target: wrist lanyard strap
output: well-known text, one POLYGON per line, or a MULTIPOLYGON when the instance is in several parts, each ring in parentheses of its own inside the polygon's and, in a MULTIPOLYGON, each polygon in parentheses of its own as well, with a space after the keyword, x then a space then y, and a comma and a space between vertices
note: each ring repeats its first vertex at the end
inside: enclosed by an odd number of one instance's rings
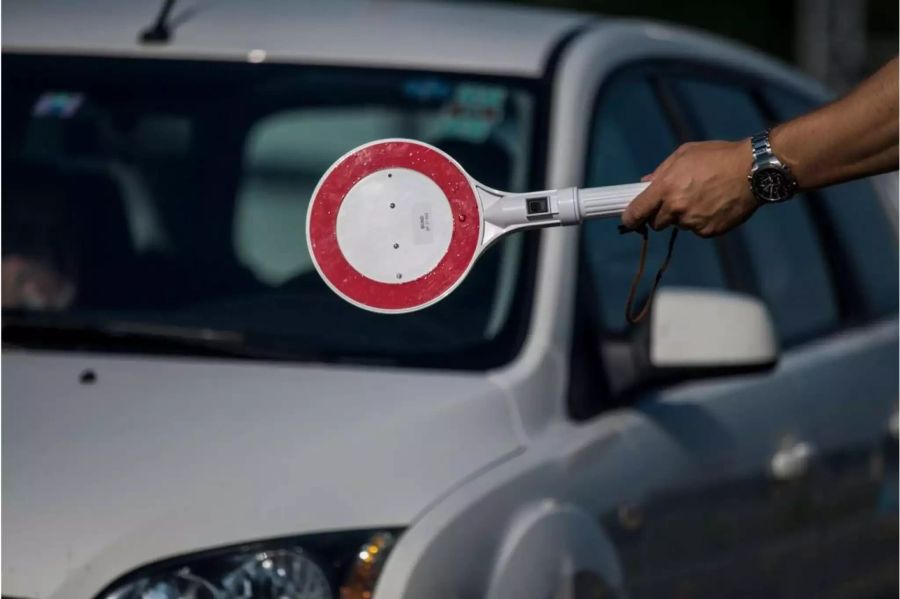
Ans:
MULTIPOLYGON (((639 283, 644 272, 649 241, 648 231, 646 225, 633 231, 641 234, 642 240, 638 268, 636 273, 632 280, 626 301, 625 310, 626 321, 633 325, 643 320, 650 310, 658 286, 671 261, 674 247, 679 230, 677 227, 673 227, 669 238, 666 256, 656 273, 648 298, 637 314, 633 314, 633 305, 639 283)), ((619 232, 624 234, 632 230, 620 226, 619 232)))

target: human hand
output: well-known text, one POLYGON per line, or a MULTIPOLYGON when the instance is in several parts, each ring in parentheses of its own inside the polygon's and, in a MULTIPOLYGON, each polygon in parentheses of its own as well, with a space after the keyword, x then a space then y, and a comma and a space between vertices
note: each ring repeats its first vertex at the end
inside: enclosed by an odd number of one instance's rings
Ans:
POLYGON ((623 225, 631 229, 637 229, 645 223, 657 231, 671 225, 692 231, 705 238, 722 234, 746 221, 760 205, 750 189, 747 179, 752 160, 748 139, 736 142, 712 141, 683 144, 650 174, 641 179, 652 183, 626 207, 622 218, 623 225))

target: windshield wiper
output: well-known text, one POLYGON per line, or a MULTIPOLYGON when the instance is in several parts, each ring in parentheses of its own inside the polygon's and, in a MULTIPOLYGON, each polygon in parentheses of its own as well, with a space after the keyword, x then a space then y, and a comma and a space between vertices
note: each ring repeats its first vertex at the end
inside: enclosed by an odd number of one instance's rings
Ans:
POLYGON ((145 353, 169 353, 195 355, 235 357, 275 360, 312 360, 320 357, 296 352, 285 352, 248 345, 245 333, 239 331, 219 330, 207 328, 124 321, 86 321, 40 315, 5 315, 3 319, 2 339, 4 346, 56 349, 68 349, 122 351, 145 353))

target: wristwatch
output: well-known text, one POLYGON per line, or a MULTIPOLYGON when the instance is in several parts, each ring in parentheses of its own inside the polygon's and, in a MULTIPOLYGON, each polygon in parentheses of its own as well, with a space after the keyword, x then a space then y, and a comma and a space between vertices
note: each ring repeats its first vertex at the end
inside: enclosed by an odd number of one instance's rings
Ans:
POLYGON ((797 191, 797 181, 789 167, 782 162, 773 152, 769 140, 769 129, 750 137, 753 161, 748 177, 751 190, 755 197, 762 202, 771 203, 781 202, 790 199, 797 191))

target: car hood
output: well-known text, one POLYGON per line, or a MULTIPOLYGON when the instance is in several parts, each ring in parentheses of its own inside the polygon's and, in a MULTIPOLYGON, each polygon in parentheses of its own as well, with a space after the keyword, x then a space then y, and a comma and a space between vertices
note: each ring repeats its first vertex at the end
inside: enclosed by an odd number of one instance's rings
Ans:
POLYGON ((241 362, 8 351, 3 356, 3 556, 2 571, 4 596, 88 598, 115 578, 140 565, 177 554, 244 541, 316 531, 406 525, 452 487, 487 466, 515 453, 520 446, 503 393, 482 375, 318 365, 279 365, 241 362))

